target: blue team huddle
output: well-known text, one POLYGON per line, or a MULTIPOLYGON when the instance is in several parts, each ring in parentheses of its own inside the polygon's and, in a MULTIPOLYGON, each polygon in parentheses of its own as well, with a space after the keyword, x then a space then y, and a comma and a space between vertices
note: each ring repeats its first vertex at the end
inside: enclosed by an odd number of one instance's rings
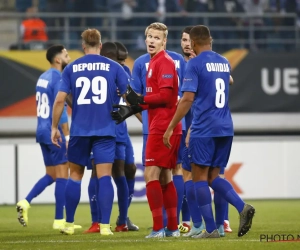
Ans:
MULTIPOLYGON (((36 86, 37 120, 36 140, 40 145, 42 151, 46 173, 34 186, 25 198, 17 203, 18 218, 21 225, 28 226, 28 211, 32 200, 48 186, 55 182, 55 216, 52 228, 59 230, 62 234, 71 235, 81 226, 74 223, 75 212, 80 201, 81 183, 85 169, 92 170, 88 189, 91 212, 91 227, 83 233, 99 233, 104 236, 111 235, 116 232, 138 231, 139 227, 128 216, 128 212, 134 192, 136 167, 134 160, 134 151, 128 131, 125 119, 134 114, 141 123, 143 134, 143 148, 142 159, 145 167, 145 154, 149 131, 148 109, 156 109, 147 103, 147 89, 152 72, 148 72, 149 63, 159 52, 155 46, 149 48, 149 52, 136 59, 132 71, 124 64, 128 54, 126 47, 120 42, 107 42, 102 44, 100 32, 95 29, 87 29, 82 34, 82 48, 85 55, 70 63, 70 58, 66 49, 61 45, 54 45, 47 50, 46 57, 52 67, 41 75, 36 86), (112 180, 116 183, 119 212, 114 231, 111 226, 111 217, 114 195, 112 180), (67 104, 72 110, 70 131, 68 125, 67 104)), ((183 55, 166 49, 164 44, 159 45, 173 60, 178 79, 178 100, 176 112, 161 140, 170 149, 172 134, 177 124, 182 123, 182 135, 176 165, 171 171, 176 194, 173 198, 177 200, 176 215, 177 224, 176 229, 169 230, 170 211, 166 201, 159 210, 163 212, 163 228, 157 229, 157 213, 152 210, 154 224, 152 232, 146 238, 178 237, 180 236, 198 238, 219 238, 232 231, 228 219, 228 202, 236 208, 240 216, 238 236, 243 236, 250 230, 255 210, 251 205, 245 203, 236 193, 229 182, 223 177, 229 158, 234 134, 232 118, 228 104, 229 87, 233 82, 230 72, 231 68, 227 59, 211 50, 212 41, 208 28, 202 25, 187 27, 182 31, 182 45, 183 55), (215 218, 212 212, 210 186, 214 190, 215 218), (188 45, 183 45, 185 38, 188 45)), ((160 32, 161 23, 153 23, 149 27, 160 32)), ((172 74, 163 74, 163 78, 172 78, 172 74)))

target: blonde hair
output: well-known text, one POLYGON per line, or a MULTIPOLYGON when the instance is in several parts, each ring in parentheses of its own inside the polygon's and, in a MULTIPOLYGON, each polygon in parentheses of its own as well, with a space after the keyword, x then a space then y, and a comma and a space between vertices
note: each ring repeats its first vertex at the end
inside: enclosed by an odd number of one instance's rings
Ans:
POLYGON ((164 38, 167 38, 168 33, 168 29, 166 25, 162 23, 158 22, 156 22, 151 24, 146 28, 145 33, 145 35, 146 37, 149 30, 149 29, 160 30, 158 31, 163 31, 164 35, 164 38))
POLYGON ((82 42, 88 47, 95 47, 101 44, 101 32, 96 29, 86 29, 86 30, 82 32, 81 36, 82 38, 82 42))

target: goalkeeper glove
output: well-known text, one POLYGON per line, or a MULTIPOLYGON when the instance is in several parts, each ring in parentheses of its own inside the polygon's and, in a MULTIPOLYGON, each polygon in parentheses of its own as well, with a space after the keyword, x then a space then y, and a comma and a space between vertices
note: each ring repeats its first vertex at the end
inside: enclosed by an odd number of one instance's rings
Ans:
POLYGON ((128 85, 127 88, 126 95, 126 99, 131 105, 144 104, 144 96, 140 96, 132 89, 130 85, 128 85))
POLYGON ((114 103, 113 108, 118 108, 119 110, 111 112, 112 119, 116 121, 116 124, 119 124, 132 115, 138 113, 142 111, 142 109, 140 106, 136 105, 129 106, 123 105, 119 105, 115 104, 114 103))

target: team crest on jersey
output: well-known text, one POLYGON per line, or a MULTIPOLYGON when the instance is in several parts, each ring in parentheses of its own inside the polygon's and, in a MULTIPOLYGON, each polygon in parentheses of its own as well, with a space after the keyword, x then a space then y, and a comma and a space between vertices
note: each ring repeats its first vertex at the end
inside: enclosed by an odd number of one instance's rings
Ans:
POLYGON ((152 74, 152 70, 151 68, 148 74, 148 78, 151 78, 152 74))

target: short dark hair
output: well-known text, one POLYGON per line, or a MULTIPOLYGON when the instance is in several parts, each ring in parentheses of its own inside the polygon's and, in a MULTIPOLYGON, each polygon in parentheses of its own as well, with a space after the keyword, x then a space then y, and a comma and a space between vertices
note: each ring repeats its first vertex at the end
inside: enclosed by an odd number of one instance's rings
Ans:
POLYGON ((194 26, 188 26, 186 27, 182 30, 181 37, 183 34, 184 33, 190 34, 190 32, 194 26))
POLYGON ((128 53, 128 51, 124 44, 120 42, 115 42, 115 43, 117 47, 117 53, 118 51, 117 59, 122 61, 126 59, 127 59, 128 53))
POLYGON ((116 44, 112 42, 106 42, 102 44, 102 49, 101 47, 100 55, 104 56, 113 60, 117 60, 117 54, 118 56, 117 48, 116 44))
POLYGON ((58 53, 59 54, 63 52, 61 51, 65 49, 66 48, 62 45, 53 45, 47 49, 46 57, 49 62, 50 63, 52 64, 54 59, 58 53))
POLYGON ((198 26, 194 26, 190 32, 190 39, 192 40, 197 44, 202 46, 203 45, 207 45, 211 44, 213 40, 212 39, 211 34, 210 36, 210 31, 208 27, 203 25, 196 25, 198 26))

